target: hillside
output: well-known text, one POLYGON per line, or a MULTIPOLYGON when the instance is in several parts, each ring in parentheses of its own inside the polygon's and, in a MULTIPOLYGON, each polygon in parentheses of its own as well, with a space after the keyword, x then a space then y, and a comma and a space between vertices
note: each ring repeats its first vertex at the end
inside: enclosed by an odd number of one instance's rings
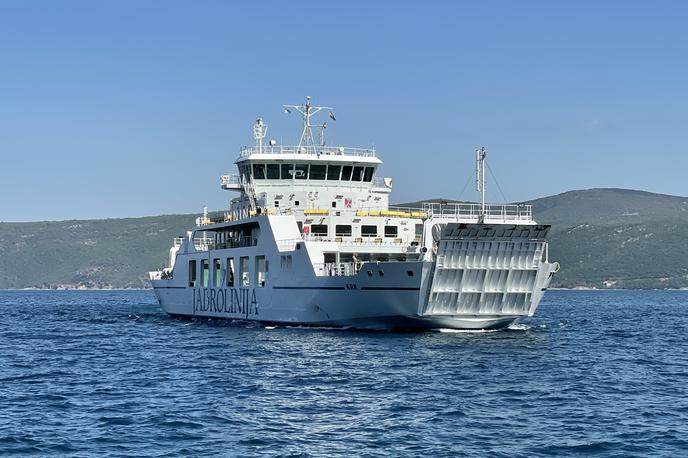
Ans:
POLYGON ((688 287, 688 198, 619 189, 592 189, 583 191, 574 191, 533 201, 533 210, 539 222, 553 224, 550 236, 550 258, 559 261, 563 267, 556 277, 556 285, 566 287, 585 286, 625 288, 675 288, 688 287))
POLYGON ((0 223, 0 288, 24 288, 28 287, 47 288, 75 287, 98 288, 135 288, 148 287, 146 272, 164 265, 173 237, 183 234, 194 224, 196 215, 168 215, 154 217, 96 220, 78 220, 51 222, 0 223))
MULTIPOLYGON (((593 189, 566 193, 531 201, 537 222, 553 225, 550 235, 550 259, 559 261, 562 267, 552 285, 561 287, 668 288, 688 287, 688 247, 685 241, 688 230, 688 198, 617 189, 593 189)), ((146 271, 163 266, 172 238, 182 234, 193 225, 196 215, 167 215, 154 217, 98 220, 19 223, 0 223, 0 288, 54 288, 59 287, 118 288, 147 287, 146 271)))

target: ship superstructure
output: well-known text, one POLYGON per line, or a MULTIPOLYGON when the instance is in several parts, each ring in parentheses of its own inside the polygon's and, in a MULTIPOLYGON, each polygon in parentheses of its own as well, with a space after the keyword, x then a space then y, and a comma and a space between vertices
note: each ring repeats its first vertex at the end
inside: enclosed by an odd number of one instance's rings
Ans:
POLYGON ((485 149, 476 151, 476 182, 482 198, 480 204, 427 203, 417 208, 389 207, 392 178, 378 178, 377 171, 381 163, 375 150, 327 146, 324 137, 328 123, 312 124, 313 115, 322 111, 335 119, 332 108, 312 106, 309 97, 303 105, 284 105, 285 112, 302 115, 304 126, 297 146, 283 146, 267 140, 267 125, 261 117, 253 125, 254 146, 242 148, 236 161, 238 174, 221 176, 221 188, 239 193, 224 214, 198 217, 197 226, 176 241, 170 251, 168 268, 149 273, 155 293, 163 309, 173 315, 213 317, 258 321, 266 323, 338 326, 381 329, 440 328, 469 329, 493 329, 505 327, 526 316, 532 316, 559 264, 549 262, 546 236, 550 226, 535 223, 530 205, 491 205, 485 203, 485 149))

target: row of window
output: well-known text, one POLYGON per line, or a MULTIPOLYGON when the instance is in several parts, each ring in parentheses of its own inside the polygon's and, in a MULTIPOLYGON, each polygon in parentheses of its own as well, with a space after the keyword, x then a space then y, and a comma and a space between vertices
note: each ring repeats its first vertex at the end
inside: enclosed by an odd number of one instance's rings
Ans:
MULTIPOLYGON (((227 257, 224 266, 220 258, 213 259, 212 265, 208 259, 200 259, 200 272, 197 272, 197 260, 190 260, 188 271, 189 287, 200 287, 205 288, 212 287, 241 287, 246 288, 251 286, 249 264, 249 256, 243 256, 239 258, 239 264, 235 267, 234 257, 227 257)), ((264 287, 268 268, 268 262, 264 256, 255 256, 255 262, 253 287, 264 287)))
POLYGON ((371 167, 343 165, 309 164, 253 164, 253 179, 262 180, 262 179, 283 180, 327 180, 363 182, 371 182, 373 177, 375 168, 371 167))
MULTIPOLYGON (((328 236, 329 232, 329 228, 327 224, 311 224, 308 229, 304 229, 304 233, 309 233, 315 236, 328 236)), ((361 225, 361 237, 378 237, 378 225, 361 225)), ((335 225, 335 236, 352 236, 352 225, 335 225)), ((384 226, 384 237, 394 238, 398 236, 398 226, 384 226)))

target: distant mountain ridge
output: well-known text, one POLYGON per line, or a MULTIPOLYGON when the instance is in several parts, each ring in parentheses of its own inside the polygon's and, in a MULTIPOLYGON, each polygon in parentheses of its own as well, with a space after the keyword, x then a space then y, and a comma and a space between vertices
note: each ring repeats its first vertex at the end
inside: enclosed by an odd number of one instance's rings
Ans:
MULTIPOLYGON (((553 287, 636 288, 688 288, 688 198, 621 189, 598 188, 568 192, 531 201, 535 218, 540 223, 553 225, 550 234, 550 259, 561 263, 561 270, 554 278, 553 287)), ((0 223, 0 288, 147 288, 146 272, 163 266, 173 237, 183 234, 194 226, 196 215, 164 215, 151 217, 118 219, 15 223, 0 223)), ((405 206, 419 205, 421 201, 398 205, 405 206)))

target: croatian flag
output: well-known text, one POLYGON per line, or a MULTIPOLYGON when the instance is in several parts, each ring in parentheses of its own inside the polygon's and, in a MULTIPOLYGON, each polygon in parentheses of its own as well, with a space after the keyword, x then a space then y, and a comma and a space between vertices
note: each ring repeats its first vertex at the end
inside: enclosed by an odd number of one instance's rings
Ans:
POLYGON ((344 198, 344 201, 345 207, 350 208, 352 207, 352 199, 346 198, 344 198))

